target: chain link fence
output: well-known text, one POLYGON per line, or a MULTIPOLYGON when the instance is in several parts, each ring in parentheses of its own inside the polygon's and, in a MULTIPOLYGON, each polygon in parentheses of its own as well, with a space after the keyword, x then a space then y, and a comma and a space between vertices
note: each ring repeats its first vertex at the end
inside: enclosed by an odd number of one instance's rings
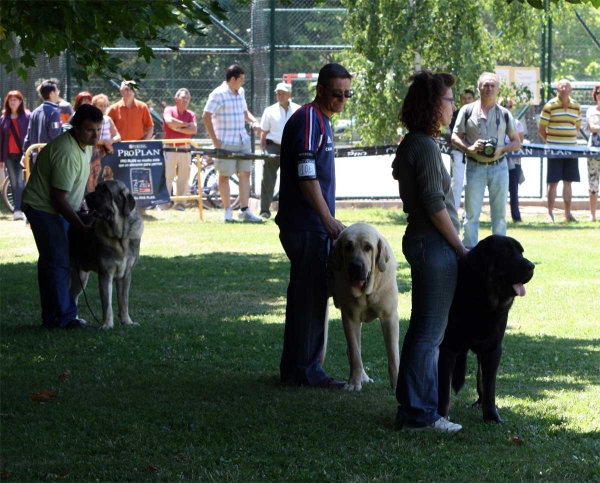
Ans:
MULTIPOLYGON (((296 0, 292 2, 277 0, 255 0, 230 12, 229 19, 206 27, 206 37, 191 36, 181 29, 173 29, 168 33, 172 44, 180 47, 178 51, 154 45, 155 59, 148 63, 138 57, 136 45, 124 41, 111 50, 129 71, 143 72, 146 76, 140 83, 137 98, 147 103, 155 117, 155 137, 162 138, 161 116, 165 105, 172 105, 175 92, 182 87, 188 88, 192 97, 190 109, 196 112, 198 121, 198 138, 208 140, 201 118, 204 106, 211 91, 224 81, 227 67, 235 62, 246 69, 246 97, 251 112, 259 118, 267 106, 275 102, 274 87, 284 77, 293 84, 293 100, 300 104, 311 101, 314 96, 314 78, 295 75, 317 73, 321 66, 336 59, 337 53, 348 47, 342 41, 346 14, 344 0, 333 0, 317 3, 313 0, 296 0)), ((532 35, 531 45, 522 52, 515 52, 513 65, 540 66, 542 81, 567 77, 575 81, 573 97, 584 106, 583 115, 592 103, 591 86, 600 81, 600 17, 594 8, 580 5, 575 8, 568 6, 554 12, 551 24, 540 22, 541 28, 532 35)), ((49 61, 45 55, 38 56, 36 68, 28 69, 28 81, 24 82, 14 73, 8 74, 0 68, 0 89, 3 94, 15 88, 24 94, 27 108, 32 109, 41 103, 35 87, 44 79, 53 78, 59 82, 62 96, 71 101, 80 90, 106 94, 112 103, 119 100, 119 78, 111 81, 95 78, 82 85, 70 83, 70 59, 66 53, 49 61)), ((537 133, 537 124, 542 106, 531 106, 522 117, 530 142, 542 142, 537 133)), ((552 87, 545 97, 553 97, 556 92, 552 87)), ((361 144, 355 132, 351 142, 361 144)), ((14 55, 20 54, 17 46, 14 55)))
MULTIPOLYGON (((224 80, 226 68, 233 63, 241 64, 247 71, 245 90, 249 107, 255 116, 260 116, 265 107, 276 101, 273 90, 284 74, 316 73, 322 65, 335 59, 336 53, 349 46, 343 45, 342 36, 346 11, 342 0, 333 0, 317 3, 313 0, 297 0, 291 3, 278 0, 255 0, 249 4, 237 7, 226 22, 218 22, 206 27, 206 37, 191 36, 181 29, 174 29, 169 32, 170 40, 181 49, 177 52, 157 45, 153 47, 156 58, 149 63, 137 57, 137 47, 124 41, 111 50, 129 71, 143 72, 146 76, 141 82, 137 97, 147 103, 159 119, 165 106, 173 103, 173 94, 181 87, 189 88, 192 98, 190 108, 200 115, 210 92, 224 80)), ((551 31, 545 26, 545 44, 540 31, 532 41, 538 45, 538 60, 549 58, 544 52, 550 51, 550 70, 542 60, 542 80, 568 77, 574 80, 591 82, 600 80, 600 44, 597 37, 600 33, 600 21, 596 10, 581 6, 554 13, 551 31)), ((18 89, 24 94, 27 108, 32 109, 40 103, 35 88, 43 79, 52 78, 58 80, 64 98, 72 100, 80 90, 89 90, 94 94, 105 93, 112 102, 119 100, 118 79, 108 82, 101 79, 92 79, 83 85, 69 84, 69 58, 67 53, 49 60, 43 55, 38 56, 36 68, 28 69, 29 81, 24 82, 13 73, 9 75, 0 68, 0 84, 3 94, 12 89, 18 89)), ((311 101, 314 94, 314 83, 296 77, 293 81, 293 100, 300 104, 311 101)), ((591 87, 575 84, 574 98, 584 105, 592 104, 591 87)), ((201 121, 197 137, 206 137, 201 121)), ((521 64, 528 59, 521 59, 515 54, 515 64, 521 64)), ((156 135, 161 138, 162 130, 157 124, 156 135)), ((539 109, 532 109, 529 117, 539 109)))

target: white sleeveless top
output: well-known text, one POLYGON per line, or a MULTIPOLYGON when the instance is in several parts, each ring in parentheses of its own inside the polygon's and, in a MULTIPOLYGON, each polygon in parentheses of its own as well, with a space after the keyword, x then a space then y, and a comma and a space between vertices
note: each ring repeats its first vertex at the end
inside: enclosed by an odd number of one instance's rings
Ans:
POLYGON ((108 140, 112 138, 110 131, 110 125, 109 116, 105 115, 103 119, 102 128, 100 139, 101 140, 108 140))

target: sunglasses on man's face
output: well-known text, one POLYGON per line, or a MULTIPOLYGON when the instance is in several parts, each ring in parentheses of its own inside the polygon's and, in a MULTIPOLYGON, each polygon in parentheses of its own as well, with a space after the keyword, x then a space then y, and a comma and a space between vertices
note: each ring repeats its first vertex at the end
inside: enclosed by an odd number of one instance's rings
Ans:
POLYGON ((351 98, 354 94, 353 90, 342 91, 340 90, 333 90, 329 88, 326 86, 321 86, 323 87, 328 91, 330 92, 331 96, 337 99, 347 98, 351 98))

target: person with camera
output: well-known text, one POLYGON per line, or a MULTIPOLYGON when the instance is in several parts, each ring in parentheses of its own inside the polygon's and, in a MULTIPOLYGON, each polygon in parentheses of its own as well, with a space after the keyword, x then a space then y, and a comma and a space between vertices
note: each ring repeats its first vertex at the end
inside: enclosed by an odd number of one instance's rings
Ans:
POLYGON ((499 80, 497 74, 485 72, 479 77, 478 84, 480 100, 462 107, 458 115, 452 135, 452 144, 465 153, 467 158, 466 175, 465 202, 466 218, 463 225, 463 245, 468 248, 473 248, 478 242, 479 221, 484 199, 485 189, 488 188, 492 230, 493 234, 506 235, 506 209, 509 181, 508 166, 505 153, 520 149, 521 144, 512 114, 497 103, 499 80), (510 142, 505 144, 505 134, 510 142))

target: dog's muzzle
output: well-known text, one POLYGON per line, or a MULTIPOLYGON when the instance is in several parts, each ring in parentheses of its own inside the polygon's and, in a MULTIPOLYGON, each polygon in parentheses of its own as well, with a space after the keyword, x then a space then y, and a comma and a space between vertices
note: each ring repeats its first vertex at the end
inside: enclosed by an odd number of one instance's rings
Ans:
POLYGON ((367 285, 368 280, 370 276, 370 272, 366 270, 366 268, 362 262, 352 262, 349 266, 348 272, 350 281, 353 288, 362 289, 367 285))

